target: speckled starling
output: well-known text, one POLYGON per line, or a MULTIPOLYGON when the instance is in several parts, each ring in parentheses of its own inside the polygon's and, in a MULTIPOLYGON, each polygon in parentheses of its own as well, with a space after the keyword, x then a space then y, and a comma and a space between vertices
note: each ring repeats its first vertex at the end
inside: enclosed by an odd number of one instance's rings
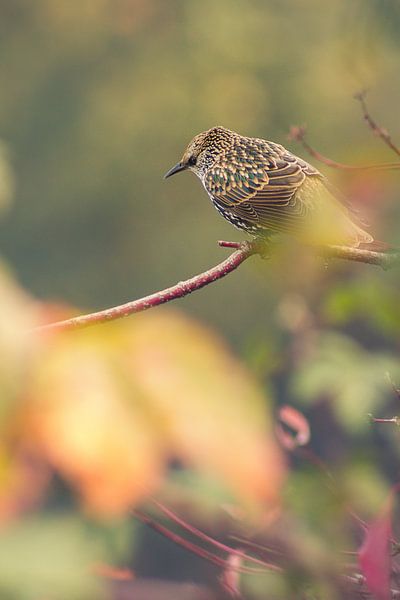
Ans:
POLYGON ((268 238, 272 233, 288 233, 309 244, 336 244, 356 247, 375 242, 373 237, 361 228, 351 210, 338 196, 326 178, 314 167, 279 144, 261 139, 242 136, 219 125, 197 135, 189 144, 180 161, 166 173, 165 178, 186 169, 193 171, 201 180, 212 202, 221 215, 236 227, 256 237, 268 238))

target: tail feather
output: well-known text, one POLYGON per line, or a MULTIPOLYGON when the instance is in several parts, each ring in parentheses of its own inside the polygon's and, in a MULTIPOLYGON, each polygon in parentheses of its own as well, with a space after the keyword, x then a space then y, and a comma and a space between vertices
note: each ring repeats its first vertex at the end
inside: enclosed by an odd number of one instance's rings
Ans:
POLYGON ((369 250, 375 252, 387 253, 394 252, 398 252, 399 249, 385 242, 378 240, 374 240, 368 243, 363 242, 358 245, 358 248, 365 250, 369 250))
POLYGON ((364 229, 352 222, 353 228, 353 235, 356 234, 356 244, 354 244, 357 248, 370 251, 384 253, 395 252, 399 250, 383 241, 377 240, 368 232, 364 229))

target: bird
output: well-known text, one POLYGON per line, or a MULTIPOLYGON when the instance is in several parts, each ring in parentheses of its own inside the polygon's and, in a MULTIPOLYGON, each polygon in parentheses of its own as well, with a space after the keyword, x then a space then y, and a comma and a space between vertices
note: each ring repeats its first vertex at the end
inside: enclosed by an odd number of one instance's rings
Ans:
POLYGON ((248 233, 257 239, 268 240, 273 234, 288 234, 309 245, 343 245, 355 248, 364 247, 376 250, 381 245, 386 248, 386 244, 376 241, 372 235, 364 229, 356 214, 328 180, 319 170, 278 143, 259 138, 243 136, 222 126, 216 126, 195 136, 188 145, 180 161, 165 174, 165 179, 185 170, 192 171, 198 176, 214 206, 225 219, 237 228, 248 233))

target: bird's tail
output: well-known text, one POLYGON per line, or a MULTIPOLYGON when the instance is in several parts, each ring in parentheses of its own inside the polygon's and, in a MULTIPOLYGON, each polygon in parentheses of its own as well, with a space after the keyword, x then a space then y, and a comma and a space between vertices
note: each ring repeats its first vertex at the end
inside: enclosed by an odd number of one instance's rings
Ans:
POLYGON ((399 250, 385 242, 378 240, 374 239, 372 235, 360 227, 355 225, 356 236, 357 234, 357 240, 354 246, 360 249, 383 253, 397 252, 399 250))
POLYGON ((398 252, 399 249, 385 242, 378 240, 373 239, 371 242, 360 242, 358 246, 360 249, 383 253, 398 252))

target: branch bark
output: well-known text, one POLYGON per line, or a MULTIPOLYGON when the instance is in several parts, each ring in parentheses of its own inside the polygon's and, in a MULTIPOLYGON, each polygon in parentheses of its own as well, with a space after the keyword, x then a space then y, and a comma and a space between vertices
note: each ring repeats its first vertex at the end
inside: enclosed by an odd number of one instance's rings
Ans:
MULTIPOLYGON (((250 257, 257 254, 263 258, 268 254, 268 245, 260 242, 229 242, 219 241, 220 246, 234 249, 233 253, 223 261, 210 269, 187 280, 179 282, 175 285, 142 298, 96 312, 81 315, 35 328, 33 331, 40 332, 56 332, 80 329, 122 318, 135 314, 183 297, 224 277, 236 269, 246 260, 250 257)), ((365 263, 380 266, 385 269, 389 268, 400 262, 400 253, 395 252, 389 253, 384 253, 342 246, 325 246, 317 249, 317 255, 329 259, 333 258, 365 263)))
POLYGON ((318 248, 318 254, 323 257, 328 258, 334 258, 341 259, 368 264, 379 266, 386 270, 400 263, 400 252, 394 250, 387 252, 379 252, 365 249, 342 246, 333 246, 329 246, 318 248))

